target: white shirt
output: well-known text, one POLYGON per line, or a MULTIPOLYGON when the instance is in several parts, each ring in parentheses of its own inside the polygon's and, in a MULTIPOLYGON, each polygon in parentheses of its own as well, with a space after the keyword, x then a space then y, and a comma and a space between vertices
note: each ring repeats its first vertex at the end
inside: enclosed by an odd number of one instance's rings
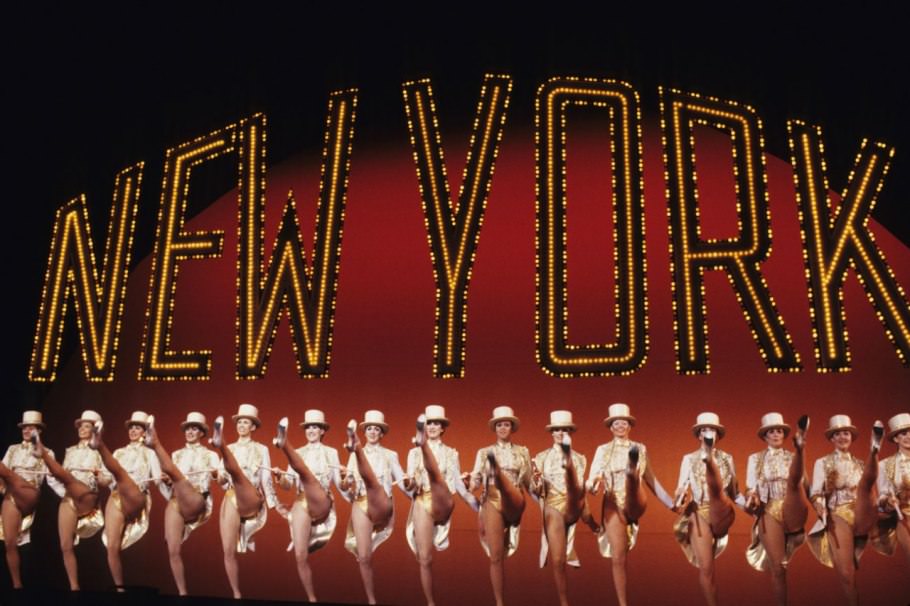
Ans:
POLYGON ((863 466, 862 462, 849 453, 835 452, 816 460, 813 471, 813 476, 810 494, 812 498, 823 496, 827 498, 829 510, 841 505, 852 503, 856 500, 857 487, 862 476, 863 466), (827 471, 831 471, 831 478, 827 477, 827 471))
MULTIPOLYGON (((297 454, 301 457, 308 468, 318 480, 321 486, 328 492, 330 483, 334 483, 337 490, 341 491, 340 461, 337 449, 329 447, 320 442, 313 442, 296 449, 297 454)), ((303 489, 302 481, 289 465, 287 471, 289 478, 296 478, 296 487, 299 494, 303 489)))
MULTIPOLYGON (((221 467, 221 461, 217 453, 198 443, 192 444, 187 443, 184 448, 178 449, 171 454, 171 459, 190 484, 200 493, 205 494, 210 492, 210 484, 213 478, 212 471, 218 472, 221 467)), ((171 498, 172 488, 162 483, 162 494, 165 494, 165 498, 171 498)))
MULTIPOLYGON (((266 446, 254 441, 248 437, 241 437, 237 442, 227 445, 244 474, 254 487, 260 490, 264 495, 269 508, 274 508, 277 503, 277 498, 271 477, 271 466, 269 453, 266 446)), ((227 479, 228 485, 232 484, 228 475, 227 479)))
MULTIPOLYGON (((428 439, 427 443, 436 460, 440 472, 443 476, 446 484, 452 493, 457 492, 463 499, 470 499, 469 494, 461 479, 461 474, 459 458, 459 454, 457 450, 444 444, 441 440, 428 439)), ((422 449, 414 446, 408 453, 407 466, 407 472, 416 485, 415 492, 419 494, 430 490, 430 481, 424 463, 422 449)))
MULTIPOLYGON (((677 489, 677 494, 688 485, 691 489, 694 502, 700 505, 707 502, 708 494, 706 476, 706 463, 702 461, 703 451, 699 449, 684 456, 681 464, 677 489)), ((719 469, 724 490, 728 490, 735 482, 735 469, 732 455, 716 448, 712 450, 713 458, 719 469)))
MULTIPOLYGON (((365 455, 377 479, 382 485, 386 493, 391 496, 393 483, 398 483, 399 488, 407 494, 400 482, 404 475, 397 453, 379 445, 368 444, 362 447, 365 455)), ((355 454, 351 453, 348 463, 348 469, 353 474, 355 482, 353 492, 355 499, 367 493, 359 472, 355 454)))

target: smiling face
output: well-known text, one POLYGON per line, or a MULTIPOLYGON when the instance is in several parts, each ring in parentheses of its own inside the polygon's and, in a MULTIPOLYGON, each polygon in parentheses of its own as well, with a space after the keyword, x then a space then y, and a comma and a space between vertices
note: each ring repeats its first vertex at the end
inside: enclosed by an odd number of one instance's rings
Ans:
POLYGON ((513 431, 513 425, 511 420, 502 420, 495 423, 494 428, 498 440, 508 442, 513 431))
POLYGON ((193 425, 188 425, 184 431, 185 439, 188 444, 197 444, 204 434, 203 430, 199 426, 193 425))
POLYGON ((838 451, 845 452, 849 450, 853 440, 853 434, 848 430, 840 430, 833 433, 829 439, 838 451))
POLYGON ((377 425, 367 425, 364 430, 364 433, 368 444, 377 444, 381 440, 383 433, 381 428, 377 425))
POLYGON ((249 437, 255 429, 255 426, 252 420, 248 418, 239 418, 236 423, 236 428, 237 434, 241 437, 249 437))
POLYGON ((88 440, 91 436, 94 425, 91 421, 82 421, 77 427, 77 435, 80 440, 88 440))
POLYGON ((783 444, 785 433, 783 428, 771 428, 765 432, 763 437, 768 446, 775 448, 780 448, 783 444))
POLYGON ((128 426, 128 434, 130 442, 135 442, 141 439, 145 436, 145 427, 139 424, 133 423, 128 426))
POLYGON ((316 443, 321 441, 324 434, 325 434, 325 430, 322 426, 315 424, 309 424, 304 426, 305 434, 308 443, 316 443))
POLYGON ((612 422, 610 426, 611 431, 616 438, 627 438, 631 430, 631 425, 629 421, 625 419, 617 419, 612 422))
POLYGON ((428 438, 433 440, 440 439, 445 430, 442 422, 437 420, 431 420, 426 422, 425 429, 426 427, 426 433, 428 438))
POLYGON ((910 429, 905 429, 894 436, 893 441, 897 444, 899 449, 905 453, 910 454, 910 429))
POLYGON ((23 441, 29 441, 34 433, 40 433, 40 429, 38 426, 29 424, 30 425, 24 425, 21 429, 22 437, 23 441))

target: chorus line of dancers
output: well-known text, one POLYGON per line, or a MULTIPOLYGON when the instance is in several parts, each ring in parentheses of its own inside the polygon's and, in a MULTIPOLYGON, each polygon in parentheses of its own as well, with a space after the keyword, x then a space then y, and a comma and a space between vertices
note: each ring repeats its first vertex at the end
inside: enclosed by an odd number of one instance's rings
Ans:
POLYGON ((219 520, 225 571, 235 599, 241 597, 237 554, 254 549, 254 535, 266 524, 268 508, 275 508, 287 521, 298 573, 308 600, 317 601, 308 557, 331 539, 338 524, 332 487, 352 505, 344 543, 357 560, 368 603, 376 603, 371 556, 394 527, 393 487, 412 499, 406 525, 407 542, 417 559, 422 590, 428 604, 434 604, 432 552, 448 548, 455 493, 478 515, 480 542, 489 559, 492 590, 496 605, 503 604, 505 560, 516 551, 528 494, 536 501, 542 514, 541 568, 550 563, 560 604, 568 604, 566 566, 579 566, 575 548, 577 522, 581 521, 594 532, 600 554, 610 559, 618 604, 627 605, 627 556, 637 542, 639 523, 647 507, 646 486, 662 504, 679 515, 673 533, 689 562, 698 569, 700 586, 707 605, 718 603, 714 561, 724 550, 737 505, 753 518, 747 564, 769 574, 775 602, 787 604, 786 568, 796 549, 805 542, 819 562, 834 569, 848 604, 857 604, 856 569, 866 543, 888 556, 900 546, 910 565, 910 413, 896 414, 885 424, 875 421, 869 453, 862 460, 850 452, 860 433, 846 414, 832 415, 824 433, 834 450, 815 461, 810 485, 803 468, 809 418, 801 417, 794 432, 778 412, 764 414, 756 435, 767 446, 748 457, 745 492, 739 490, 732 456, 717 447, 727 432, 716 413, 701 412, 691 430, 699 447, 683 457, 675 494, 669 494, 655 477, 645 445, 629 439, 636 420, 627 404, 610 404, 604 423, 613 439, 597 448, 586 477, 587 458, 571 448, 576 428, 571 411, 552 411, 547 426, 554 444, 532 458, 527 448, 512 442, 521 422, 510 406, 497 406, 488 422, 496 442, 477 451, 472 471, 461 473, 458 451, 441 441, 450 424, 443 406, 430 404, 419 417, 404 471, 397 453, 380 444, 390 429, 381 410, 367 410, 361 423, 351 420, 346 427, 347 464, 342 466, 337 450, 322 443, 329 426, 322 410, 307 410, 301 423, 307 444, 296 449, 291 443, 288 417, 280 419, 273 444, 287 459, 287 469, 273 468, 268 447, 252 438, 261 425, 257 407, 243 403, 232 417, 238 440, 226 444, 224 418, 219 416, 210 427, 204 414, 191 411, 180 425, 186 445, 170 453, 161 443, 153 416, 137 410, 125 422, 129 444, 112 452, 104 441, 108 432, 99 413, 86 409, 75 422, 78 443, 66 449, 62 464, 40 439, 45 425, 40 411, 25 411, 21 420, 22 442, 9 447, 0 465, 3 489, 1 534, 13 587, 22 587, 18 546, 28 543, 42 481, 61 497, 58 515, 60 547, 71 590, 80 590, 74 544, 101 531, 114 586, 124 587, 120 553, 147 533, 154 484, 165 498, 164 529, 171 570, 180 596, 188 592, 180 545, 213 514, 212 482, 224 488, 219 520), (280 503, 273 483, 297 493, 291 505, 280 503), (895 453, 879 462, 879 451, 885 438, 898 446, 895 453), (810 509, 818 518, 807 534, 805 529, 810 509), (103 509, 99 496, 103 486, 111 491, 103 509), (591 510, 587 498, 601 496, 600 503, 591 510), (792 432, 793 451, 784 448, 792 432))

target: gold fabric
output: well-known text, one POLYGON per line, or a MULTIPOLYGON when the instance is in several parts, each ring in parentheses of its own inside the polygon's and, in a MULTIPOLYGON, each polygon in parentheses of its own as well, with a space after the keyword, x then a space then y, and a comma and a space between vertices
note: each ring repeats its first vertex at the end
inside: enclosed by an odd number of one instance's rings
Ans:
POLYGON ((617 438, 605 444, 598 446, 592 462, 587 484, 590 489, 598 478, 603 479, 605 495, 611 494, 621 510, 625 505, 626 491, 626 472, 628 465, 628 453, 632 446, 637 446, 639 450, 639 460, 636 468, 640 475, 644 474, 648 466, 646 447, 641 443, 622 438, 617 438))
MULTIPOLYGON (((809 533, 806 541, 810 550, 819 562, 828 567, 833 569, 834 563, 832 549, 828 528, 819 519, 809 533)), ((836 506, 833 510, 829 510, 829 516, 837 516, 847 523, 853 529, 855 522, 855 506, 852 502, 836 506)), ((868 538, 864 536, 854 536, 854 565, 858 568, 860 559, 868 538)), ((833 524, 833 519, 829 522, 833 524)))
MULTIPOLYGON (((751 542, 746 551, 746 559, 750 566, 759 571, 770 571, 770 562, 767 553, 760 539, 759 531, 763 516, 769 516, 783 525, 783 499, 773 499, 764 505, 762 514, 755 517, 751 530, 751 542)), ((806 540, 806 535, 804 531, 792 533, 785 533, 785 551, 782 566, 786 568, 793 554, 806 540)))
MULTIPOLYGON (((597 543, 599 551, 604 558, 613 558, 613 550, 608 538, 605 528, 597 536, 597 543)), ((626 525, 626 551, 629 552, 636 546, 639 530, 639 525, 636 523, 630 523, 626 525)))
MULTIPOLYGON (((517 524, 513 526, 508 526, 504 529, 507 535, 506 542, 505 557, 509 557, 514 554, 518 547, 520 526, 517 524)), ((495 486, 488 486, 483 499, 483 503, 489 502, 498 512, 502 512, 501 496, 498 490, 495 486)), ((481 544, 488 557, 490 554, 489 547, 481 536, 481 544)))
MULTIPOLYGON (((245 553, 248 551, 255 551, 255 544, 253 537, 265 524, 267 520, 267 506, 264 501, 254 517, 248 518, 241 518, 240 525, 240 532, 238 538, 236 550, 239 553, 245 553)), ((225 497, 237 510, 237 502, 235 490, 232 486, 225 493, 225 497)))
MULTIPOLYGON (((694 517, 697 525, 691 532, 710 533, 709 508, 707 503, 696 508, 690 507, 691 514, 685 514, 679 517, 673 528, 674 536, 690 563, 698 568, 698 562, 695 552, 692 548, 690 540, 690 528, 694 517)), ((715 559, 722 554, 728 543, 728 535, 714 538, 713 556, 715 559)))
MULTIPOLYGON (((379 545, 388 539, 392 532, 394 527, 394 507, 392 513, 386 526, 379 530, 372 529, 371 540, 372 543, 371 552, 375 552, 379 545)), ((357 546, 356 539, 353 528, 353 511, 352 516, 347 526, 345 542, 345 548, 357 557, 357 546)), ((368 508, 367 496, 365 494, 358 497, 352 502, 352 506, 359 507, 364 514, 367 514, 368 508)))
MULTIPOLYGON (((185 542, 192 532, 210 519, 213 509, 213 499, 211 494, 205 494, 205 510, 193 521, 185 523, 181 542, 185 542)), ((176 497, 172 497, 168 502, 168 506, 178 507, 176 497)))
MULTIPOLYGON (((17 539, 17 546, 21 546, 30 543, 30 529, 33 523, 35 515, 34 512, 21 518, 19 533, 17 539)), ((0 541, 5 542, 4 530, 3 529, 3 524, 0 524, 0 541)))
MULTIPOLYGON (((432 493, 428 490, 417 494, 413 498, 406 525, 406 537, 408 545, 412 552, 416 555, 417 549, 415 538, 414 510, 418 507, 422 508, 432 518, 432 493)), ((433 543, 434 547, 438 552, 447 549, 449 545, 449 535, 451 524, 451 517, 443 524, 434 524, 433 529, 433 543)))
MULTIPOLYGON (((142 538, 149 528, 149 516, 152 504, 151 496, 148 492, 144 492, 145 504, 136 517, 131 521, 126 522, 121 537, 121 550, 125 550, 142 538)), ((116 490, 112 490, 109 498, 121 513, 123 512, 120 496, 116 490)), ((102 541, 107 547, 107 537, 102 534, 102 541)))
MULTIPOLYGON (((471 475, 475 482, 480 482, 484 489, 481 499, 481 503, 489 502, 498 512, 502 511, 501 495, 495 485, 487 457, 487 452, 492 449, 499 467, 509 481, 517 488, 523 487, 527 489, 529 485, 531 469, 529 452, 526 447, 509 443, 502 444, 498 443, 478 450, 475 460, 475 464, 471 475)), ((505 555, 509 557, 514 554, 518 547, 520 524, 505 527, 507 532, 505 555)), ((489 557, 489 548, 481 536, 481 545, 489 557)))
MULTIPOLYGON (((78 545, 80 540, 84 538, 90 538, 99 532, 104 526, 104 518, 103 511, 100 507, 96 507, 95 509, 77 518, 77 524, 75 532, 74 545, 78 545)), ((62 502, 71 508, 75 513, 77 510, 75 504, 70 496, 65 496, 62 502)))
MULTIPOLYGON (((548 543, 546 535, 545 508, 548 506, 565 516, 568 510, 567 485, 567 470, 563 467, 564 457, 562 449, 555 444, 550 448, 537 454, 534 459, 534 464, 541 473, 541 481, 540 486, 534 489, 543 494, 540 502, 542 517, 541 546, 539 560, 540 567, 544 567, 548 556, 548 543)), ((574 543, 576 524, 572 523, 566 531, 566 548, 567 564, 579 568, 580 562, 574 548, 574 543)), ((586 460, 584 456, 574 451, 570 451, 576 475, 575 480, 579 489, 583 490, 583 480, 586 467, 586 460)))
MULTIPOLYGON (((44 460, 36 456, 32 442, 24 442, 20 444, 14 444, 9 447, 2 461, 10 470, 32 486, 39 487, 47 475, 47 468, 44 460)), ((30 543, 30 529, 33 523, 35 515, 34 511, 28 515, 22 517, 17 542, 18 547, 30 543)), ((0 525, 0 542, 5 540, 1 523, 0 525)), ((12 494, 7 491, 9 497, 13 498, 12 494)), ((54 456, 52 450, 49 455, 54 456)))
MULTIPOLYGON (((334 506, 333 504, 326 519, 320 524, 311 524, 310 534, 308 544, 308 552, 311 553, 326 545, 332 536, 337 525, 337 518, 334 506)), ((287 516, 290 532, 291 540, 286 551, 293 551, 295 547, 293 530, 294 508, 292 507, 287 516)), ((299 503, 304 511, 308 513, 308 505, 305 493, 299 492, 294 503, 299 503)))

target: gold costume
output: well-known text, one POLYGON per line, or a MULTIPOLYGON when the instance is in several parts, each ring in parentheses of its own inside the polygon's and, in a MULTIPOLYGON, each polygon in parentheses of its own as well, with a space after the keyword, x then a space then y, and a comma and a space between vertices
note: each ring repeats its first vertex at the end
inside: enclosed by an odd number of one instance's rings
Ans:
MULTIPOLYGON (((481 449, 477 453, 473 470, 471 475, 475 482, 479 482, 483 486, 482 503, 488 502, 498 511, 502 511, 501 495, 495 485, 487 457, 487 451, 493 450, 499 468, 516 488, 528 488, 530 481, 530 455, 526 447, 509 443, 502 444, 498 443, 481 449)), ((517 550, 519 539, 519 524, 505 528, 507 533, 506 557, 510 556, 517 550)), ((489 547, 481 538, 481 544, 489 557, 489 547)))
MULTIPOLYGON (((93 492, 97 493, 99 489, 98 478, 92 470, 99 469, 98 475, 107 485, 111 480, 111 474, 104 466, 99 452, 88 446, 88 441, 84 440, 66 449, 62 467, 77 480, 84 484, 93 492)), ((79 545, 80 539, 93 537, 104 527, 104 517, 103 510, 99 503, 96 508, 78 517, 74 540, 74 545, 79 545)), ((67 495, 64 485, 50 474, 47 478, 48 484, 75 513, 76 506, 71 497, 67 495)))
POLYGON ((897 523, 907 524, 910 519, 910 456, 899 451, 892 456, 882 460, 879 464, 877 487, 880 499, 891 497, 897 498, 899 508, 904 518, 903 523, 898 520, 895 512, 879 523, 877 532, 870 538, 873 548, 881 554, 890 556, 894 554, 897 544, 897 523))
MULTIPOLYGON (((674 525, 674 536, 691 564, 697 567, 698 562, 690 541, 690 532, 703 533, 710 533, 709 498, 706 476, 706 463, 702 460, 703 450, 699 449, 683 457, 681 465, 677 492, 688 487, 692 490, 693 501, 687 509, 674 525), (694 530, 690 529, 693 519, 696 525, 694 530)), ((735 484, 735 470, 732 455, 714 447, 711 453, 720 473, 723 490, 729 492, 735 484)), ((725 549, 728 543, 728 534, 714 538, 714 558, 718 557, 725 549)))
MULTIPOLYGON (((213 451, 199 443, 191 444, 187 443, 185 447, 172 453, 171 459, 195 490, 205 497, 205 509, 196 520, 184 524, 182 541, 185 541, 193 531, 210 519, 213 508, 213 500, 210 489, 213 472, 217 472, 220 467, 220 457, 213 451)), ((176 503, 176 497, 170 496, 169 507, 171 502, 176 503)), ((171 493, 169 488, 162 487, 163 492, 171 493)))
MULTIPOLYGON (((336 449, 326 446, 320 442, 312 442, 295 450, 325 490, 329 498, 333 502, 327 518, 319 524, 312 524, 307 549, 311 553, 326 545, 333 534, 337 525, 337 517, 329 485, 333 482, 340 491, 340 460, 336 449)), ((296 479, 295 485, 298 492, 295 500, 309 516, 307 499, 300 480, 289 466, 288 470, 288 477, 296 479)), ((286 550, 290 551, 294 550, 293 521, 293 506, 287 515, 291 537, 291 541, 286 550)))
MULTIPOLYGON (((252 537, 265 525, 267 518, 267 509, 275 506, 277 499, 271 479, 271 466, 269 453, 267 447, 246 437, 228 445, 228 448, 234 456, 244 475, 251 483, 264 497, 262 505, 255 515, 249 518, 241 518, 239 535, 236 549, 238 553, 255 550, 255 544, 252 537)), ((225 500, 229 500, 236 509, 237 505, 236 496, 229 475, 222 477, 231 485, 225 494, 225 500)))
MULTIPOLYGON (((121 539, 121 549, 126 549, 140 539, 147 532, 149 525, 149 515, 152 503, 149 484, 153 483, 160 484, 161 471, 159 462, 154 452, 140 441, 136 441, 114 451, 113 456, 119 463, 144 495, 145 499, 145 505, 138 515, 132 520, 126 520, 121 539)), ((116 489, 116 483, 112 483, 110 499, 117 508, 123 512, 119 494, 116 489)), ((107 547, 107 537, 102 534, 102 541, 107 547)), ((166 499, 170 495, 162 491, 166 499)))
MULTIPOLYGON (((604 486, 604 509, 612 501, 617 511, 621 512, 625 506, 626 498, 626 472, 628 465, 628 452, 632 446, 637 446, 640 454, 637 468, 639 475, 643 477, 648 465, 645 445, 638 442, 634 442, 626 438, 616 438, 608 443, 598 446, 593 459, 587 483, 588 490, 592 489, 598 478, 602 479, 604 486)), ((611 558, 613 554, 605 528, 597 537, 598 548, 602 556, 606 558, 611 558)), ((639 523, 627 523, 627 551, 631 551, 636 543, 639 530, 639 523)))
MULTIPOLYGON (((365 455, 376 478, 380 483, 389 497, 391 497, 393 483, 400 483, 404 475, 397 453, 378 444, 374 445, 368 444, 362 447, 365 455)), ((368 510, 366 488, 359 472, 356 456, 352 453, 348 463, 348 469, 354 478, 352 506, 357 506, 366 514, 368 510)), ((394 525, 394 510, 385 527, 379 530, 373 529, 371 537, 372 543, 371 552, 375 551, 392 533, 394 525)), ((345 544, 345 548, 357 557, 357 547, 356 538, 354 534, 352 517, 347 526, 345 544)))
MULTIPOLYGON (((823 500, 828 512, 828 517, 837 516, 847 523, 852 530, 855 523, 855 504, 858 485, 863 472, 863 463, 851 454, 835 452, 817 460, 814 465, 812 486, 810 493, 812 501, 823 500)), ((820 518, 810 530, 806 541, 810 550, 823 565, 830 567, 834 566, 828 530, 820 518)), ((854 537, 854 563, 857 567, 868 537, 854 537)))
MULTIPOLYGON (((535 466, 541 473, 541 481, 538 487, 532 486, 541 497, 539 501, 542 515, 548 506, 565 516, 568 510, 567 485, 567 470, 563 467, 564 455, 562 449, 555 444, 550 448, 537 454, 534 459, 535 466)), ((581 565, 575 550, 574 543, 577 520, 566 529, 566 563, 577 568, 581 565)), ((584 456, 574 451, 570 452, 575 469, 577 486, 582 493, 584 489, 583 480, 586 467, 586 460, 584 456)), ((544 516, 542 525, 539 564, 541 568, 545 566, 549 549, 546 533, 546 522, 544 516)))
MULTIPOLYGON (((415 447, 408 452, 407 473, 414 483, 414 494, 406 525, 406 538, 411 551, 416 554, 415 529, 413 518, 415 507, 422 507, 432 518, 432 497, 429 478, 425 467, 421 448, 415 447)), ((457 492, 464 498, 467 492, 461 479, 461 475, 458 450, 444 444, 439 440, 428 440, 428 445, 436 460, 437 466, 452 494, 457 492)), ((448 548, 451 518, 443 524, 434 524, 433 542, 435 549, 440 551, 448 548)))
MULTIPOLYGON (((756 493, 762 505, 760 512, 755 517, 751 530, 751 542, 746 551, 747 562, 755 569, 761 571, 768 571, 770 566, 766 552, 760 540, 759 527, 763 515, 769 515, 783 525, 783 503, 786 495, 789 472, 794 454, 783 449, 769 447, 763 451, 750 455, 747 465, 747 476, 746 480, 747 494, 756 493)), ((785 550, 782 564, 785 568, 796 549, 805 541, 805 529, 788 533, 785 528, 785 550)))
MULTIPOLYGON (((25 481, 39 489, 47 475, 47 467, 43 460, 35 455, 33 446, 31 442, 23 442, 19 444, 14 444, 9 447, 2 460, 3 464, 25 481)), ((16 545, 24 545, 30 543, 30 529, 34 521, 35 511, 28 515, 22 516, 16 545)), ((0 541, 5 541, 3 527, 0 523, 0 541)), ((48 451, 53 458, 53 451, 48 451)))

